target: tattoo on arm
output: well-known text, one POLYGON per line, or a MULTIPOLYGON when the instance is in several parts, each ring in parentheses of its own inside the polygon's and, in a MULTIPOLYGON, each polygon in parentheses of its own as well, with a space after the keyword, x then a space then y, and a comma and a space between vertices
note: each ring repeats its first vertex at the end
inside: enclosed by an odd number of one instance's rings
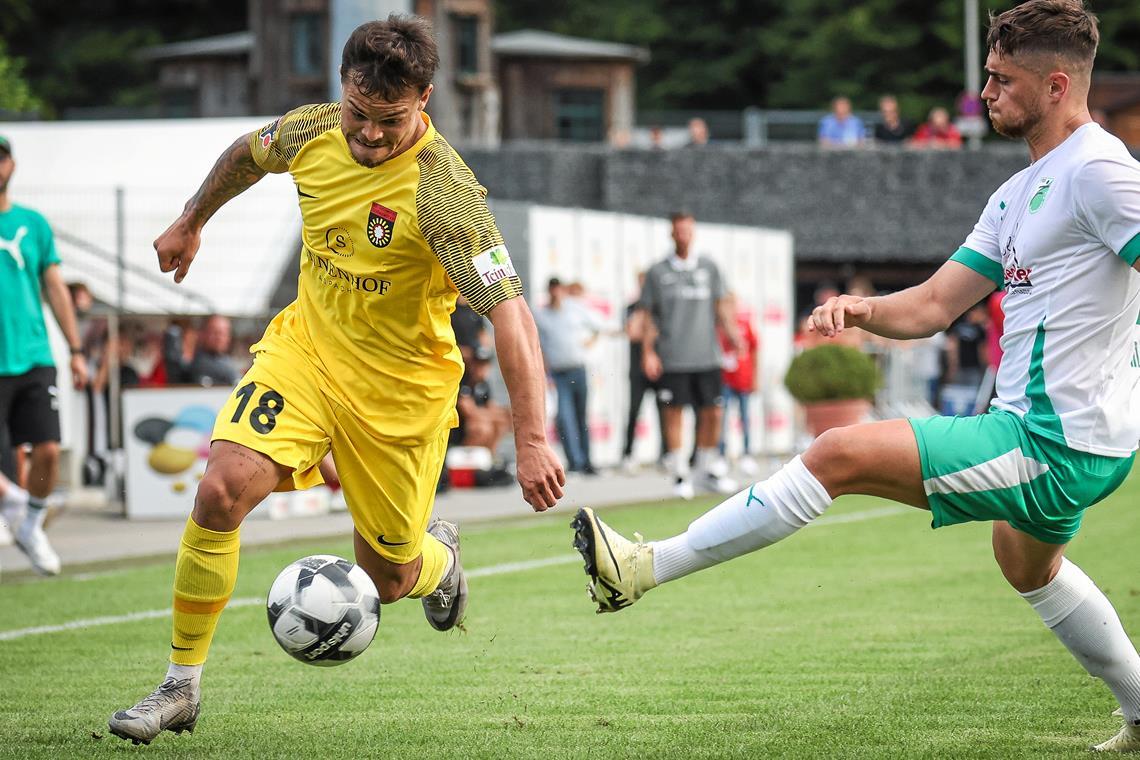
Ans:
POLYGON ((244 135, 237 140, 221 155, 195 195, 187 203, 183 214, 201 226, 223 205, 259 181, 267 172, 255 163, 248 142, 248 135, 244 135))

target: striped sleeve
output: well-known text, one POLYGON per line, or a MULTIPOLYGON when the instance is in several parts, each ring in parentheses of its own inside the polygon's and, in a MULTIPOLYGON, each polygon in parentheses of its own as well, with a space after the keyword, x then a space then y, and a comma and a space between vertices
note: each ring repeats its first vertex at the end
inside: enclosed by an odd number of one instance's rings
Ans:
POLYGON ((497 305, 522 294, 522 285, 494 219, 486 203, 486 191, 443 138, 437 138, 417 154, 420 176, 416 196, 416 211, 421 233, 459 291, 478 314, 485 315, 497 305))
POLYGON ((989 199, 973 229, 959 249, 951 256, 950 260, 960 263, 993 281, 996 289, 1004 287, 1004 277, 998 231, 1007 205, 1000 197, 1004 184, 989 199))
POLYGON ((249 142, 254 161, 263 169, 271 173, 288 172, 293 160, 305 144, 327 131, 340 125, 339 103, 326 103, 299 107, 249 135, 249 142))
POLYGON ((964 265, 981 275, 993 281, 996 289, 1004 287, 1004 275, 1001 263, 962 245, 949 259, 964 265))

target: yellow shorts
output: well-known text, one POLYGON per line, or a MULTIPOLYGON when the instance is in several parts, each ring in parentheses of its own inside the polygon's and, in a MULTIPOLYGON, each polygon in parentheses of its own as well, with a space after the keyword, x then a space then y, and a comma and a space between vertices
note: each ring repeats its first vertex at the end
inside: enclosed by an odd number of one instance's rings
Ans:
POLYGON ((230 441, 252 449, 293 471, 275 490, 284 491, 309 488, 324 483, 318 467, 330 449, 355 528, 383 558, 399 564, 410 562, 419 557, 447 447, 448 428, 443 428, 435 438, 410 444, 382 441, 363 427, 353 413, 323 390, 317 371, 303 358, 282 353, 260 352, 216 419, 211 439, 230 441))

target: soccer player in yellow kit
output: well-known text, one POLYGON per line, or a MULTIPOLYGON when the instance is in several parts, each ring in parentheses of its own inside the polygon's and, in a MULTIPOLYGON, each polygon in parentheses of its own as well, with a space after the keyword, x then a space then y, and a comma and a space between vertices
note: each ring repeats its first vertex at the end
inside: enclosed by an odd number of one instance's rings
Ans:
POLYGON ((535 512, 554 507, 566 478, 545 437, 543 367, 535 326, 509 255, 485 201, 485 190, 424 114, 439 56, 428 25, 421 18, 393 16, 357 27, 345 45, 341 65, 342 101, 301 107, 234 143, 220 158, 181 216, 154 242, 161 269, 181 283, 199 247, 201 228, 219 207, 269 173, 292 173, 304 222, 297 300, 276 316, 252 350, 256 359, 217 418, 209 460, 178 553, 174 586, 172 651, 166 679, 150 696, 110 717, 112 734, 147 744, 163 730, 192 730, 199 716, 201 670, 220 614, 235 586, 241 520, 271 492, 320 484, 319 463, 331 450, 353 520, 356 561, 368 572, 385 604, 407 596, 421 598, 428 622, 444 631, 461 622, 467 594, 456 525, 430 518, 435 488, 441 471, 463 366, 449 319, 459 292, 494 324, 497 353, 512 401, 519 484, 535 512))

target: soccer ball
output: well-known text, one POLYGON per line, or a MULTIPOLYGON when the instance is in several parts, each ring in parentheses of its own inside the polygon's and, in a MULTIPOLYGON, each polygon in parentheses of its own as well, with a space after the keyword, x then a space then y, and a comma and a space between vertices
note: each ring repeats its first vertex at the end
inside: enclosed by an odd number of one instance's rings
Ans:
POLYGON ((279 645, 289 654, 304 663, 321 666, 339 665, 358 656, 369 646, 376 632, 380 615, 380 600, 372 580, 362 568, 342 558, 331 555, 313 555, 297 560, 282 570, 273 583, 267 598, 268 621, 272 632, 279 645))

